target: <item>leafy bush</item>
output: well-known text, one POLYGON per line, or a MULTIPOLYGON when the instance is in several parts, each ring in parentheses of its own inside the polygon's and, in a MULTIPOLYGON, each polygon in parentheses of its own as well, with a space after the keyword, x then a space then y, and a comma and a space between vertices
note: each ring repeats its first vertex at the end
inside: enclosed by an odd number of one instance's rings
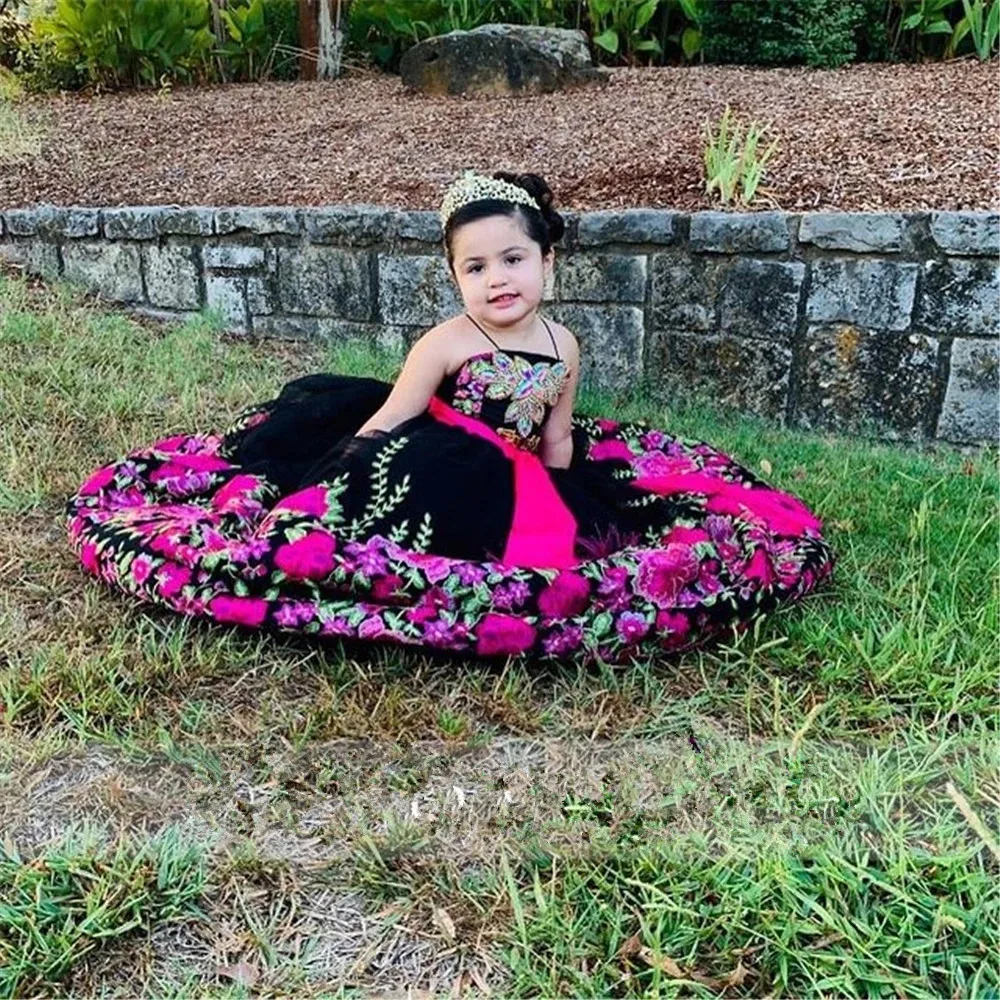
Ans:
POLYGON ((817 67, 835 67, 854 61, 858 56, 858 37, 885 7, 888 0, 707 0, 703 17, 703 44, 706 61, 713 63, 735 63, 751 65, 785 65, 804 64, 817 67))
POLYGON ((298 43, 299 37, 298 0, 264 0, 264 18, 267 43, 270 53, 270 63, 269 76, 278 79, 295 79, 298 75, 298 43))
POLYGON ((52 40, 58 55, 86 73, 90 81, 111 86, 156 84, 163 78, 191 79, 205 70, 206 59, 214 44, 214 37, 208 26, 208 7, 205 0, 59 0, 53 13, 37 22, 36 29, 41 41, 52 40))

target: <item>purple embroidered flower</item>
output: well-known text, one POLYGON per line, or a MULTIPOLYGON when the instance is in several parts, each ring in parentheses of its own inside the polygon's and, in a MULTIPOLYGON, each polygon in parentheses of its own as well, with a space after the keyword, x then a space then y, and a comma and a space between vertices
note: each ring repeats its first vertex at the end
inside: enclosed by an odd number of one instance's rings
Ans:
POLYGON ((324 635, 331 635, 348 636, 354 634, 354 629, 346 617, 341 615, 336 615, 331 618, 324 620, 320 632, 324 635))
POLYGON ((386 631, 385 625, 380 616, 376 614, 364 620, 358 628, 358 637, 364 639, 369 639, 377 637, 386 631))
POLYGON ((620 637, 627 643, 633 643, 638 641, 646 635, 650 628, 650 624, 644 615, 634 612, 623 612, 616 621, 616 629, 620 637))
POLYGON ((457 563, 457 574, 461 583, 469 586, 474 585, 484 580, 486 576, 486 571, 481 567, 471 562, 457 563))
POLYGON ((464 625, 451 625, 439 619, 426 622, 423 632, 423 638, 428 644, 437 648, 459 648, 461 644, 460 640, 467 635, 467 630, 464 625))
POLYGON ((107 502, 109 506, 116 508, 138 507, 145 505, 147 501, 141 490, 132 487, 124 490, 117 489, 108 491, 107 496, 107 502))
POLYGON ((245 563, 262 558, 270 550, 271 545, 267 540, 259 538, 252 538, 246 542, 237 544, 232 546, 230 556, 233 562, 245 563))
POLYGON ((496 608, 504 610, 511 610, 523 605, 530 596, 530 587, 522 581, 512 581, 508 584, 498 586, 495 590, 493 596, 493 603, 496 608))
POLYGON ((274 619, 278 625, 287 628, 293 628, 309 623, 315 616, 315 606, 308 602, 285 602, 274 614, 274 619))
POLYGON ((604 575, 598 587, 598 592, 603 595, 610 595, 619 593, 626 585, 628 581, 629 574, 627 569, 623 567, 611 567, 605 571, 604 575))
POLYGON ((182 475, 167 479, 166 484, 168 492, 175 496, 186 496, 204 492, 212 481, 212 474, 208 472, 201 472, 187 471, 182 475))
POLYGON ((650 451, 662 448, 667 441, 667 437, 662 431, 656 430, 651 430, 640 436, 640 442, 643 448, 650 451))
POLYGON ((547 654, 555 656, 564 655, 578 648, 583 643, 583 627, 578 625, 569 625, 561 629, 553 631, 543 641, 543 649, 547 654))

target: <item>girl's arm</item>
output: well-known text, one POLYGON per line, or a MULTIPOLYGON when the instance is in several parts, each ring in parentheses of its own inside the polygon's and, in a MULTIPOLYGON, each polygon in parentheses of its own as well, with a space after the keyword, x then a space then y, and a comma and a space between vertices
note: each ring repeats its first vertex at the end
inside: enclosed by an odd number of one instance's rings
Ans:
POLYGON ((401 423, 424 412, 440 383, 447 373, 448 356, 441 343, 441 338, 425 334, 414 346, 409 353, 403 368, 386 402, 355 434, 360 435, 370 431, 390 431, 401 423))
POLYGON ((572 428, 573 408, 579 376, 579 353, 575 339, 570 336, 561 353, 570 371, 570 377, 563 393, 549 415, 542 432, 540 455, 542 462, 549 467, 558 468, 568 468, 571 462, 573 451, 572 428))

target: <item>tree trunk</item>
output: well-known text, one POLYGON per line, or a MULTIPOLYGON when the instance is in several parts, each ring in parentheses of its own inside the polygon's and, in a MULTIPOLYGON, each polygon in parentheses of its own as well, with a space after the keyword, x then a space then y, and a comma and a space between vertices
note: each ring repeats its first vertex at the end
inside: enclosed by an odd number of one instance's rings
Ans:
POLYGON ((334 79, 342 73, 342 54, 350 0, 299 0, 299 74, 302 79, 334 79))

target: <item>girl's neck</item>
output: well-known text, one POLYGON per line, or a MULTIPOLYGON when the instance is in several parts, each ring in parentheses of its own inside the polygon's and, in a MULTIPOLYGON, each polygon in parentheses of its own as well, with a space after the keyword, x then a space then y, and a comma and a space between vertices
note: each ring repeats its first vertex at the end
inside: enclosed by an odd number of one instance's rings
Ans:
POLYGON ((516 323, 506 326, 497 327, 480 317, 468 314, 474 321, 491 336, 499 340, 518 340, 531 339, 540 328, 538 308, 537 307, 516 323))

